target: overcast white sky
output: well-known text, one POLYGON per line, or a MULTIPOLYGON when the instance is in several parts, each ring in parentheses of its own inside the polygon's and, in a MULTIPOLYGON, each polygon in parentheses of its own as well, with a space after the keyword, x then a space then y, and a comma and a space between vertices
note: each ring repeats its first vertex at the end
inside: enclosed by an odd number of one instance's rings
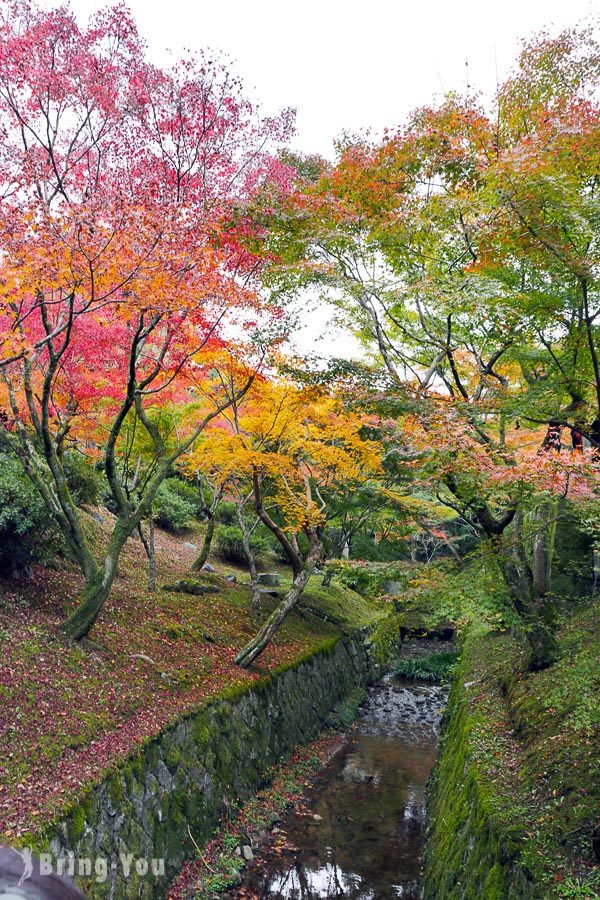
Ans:
MULTIPOLYGON (((594 0, 497 0, 491 4, 476 0, 372 0, 298 0, 292 3, 278 0, 129 0, 129 5, 157 63, 164 60, 164 49, 211 48, 227 53, 249 89, 269 113, 289 105, 298 109, 296 146, 331 157, 333 140, 345 129, 354 132, 369 126, 376 134, 385 126, 398 125, 410 110, 450 90, 463 90, 468 79, 470 84, 493 94, 497 73, 501 80, 518 52, 519 39, 543 28, 555 31, 590 16, 597 6, 594 0)), ((72 0, 71 6, 82 21, 104 3, 99 0, 72 0)), ((44 0, 45 7, 56 6, 59 0, 44 0)))
MULTIPOLYGON (((590 17, 597 6, 595 0, 497 0, 491 4, 476 0, 364 0, 360 3, 350 0, 209 0, 129 0, 129 5, 157 63, 166 62, 165 50, 209 48, 226 53, 253 100, 258 100, 269 115, 288 105, 297 109, 297 134, 293 144, 303 151, 333 156, 333 141, 344 130, 355 133, 369 127, 374 135, 401 124, 410 110, 452 90, 463 91, 468 83, 490 97, 518 54, 520 40, 542 29, 557 31, 590 17)), ((331 354, 333 343, 338 354, 355 354, 356 346, 338 329, 328 327, 325 309, 312 314, 297 343, 302 349, 331 354)), ((71 5, 81 22, 104 3, 100 0, 71 0, 71 5)), ((46 8, 58 5, 59 0, 42 0, 46 8)))

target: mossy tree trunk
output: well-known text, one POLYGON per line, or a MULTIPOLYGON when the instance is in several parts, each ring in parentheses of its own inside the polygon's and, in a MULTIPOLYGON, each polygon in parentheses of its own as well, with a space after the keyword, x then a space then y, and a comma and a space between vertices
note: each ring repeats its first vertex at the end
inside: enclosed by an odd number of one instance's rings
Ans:
POLYGON ((248 564, 251 578, 252 604, 254 614, 257 619, 260 615, 260 592, 256 562, 250 541, 250 531, 243 515, 243 503, 236 503, 236 516, 242 536, 242 542, 243 548, 248 564))
POLYGON ((103 577, 99 572, 97 577, 86 582, 84 589, 78 596, 76 608, 61 626, 65 635, 74 640, 79 640, 85 637, 89 633, 110 593, 114 579, 103 577))
MULTIPOLYGON (((200 552, 193 564, 191 568, 195 571, 201 570, 207 562, 211 549, 217 523, 216 516, 218 506, 222 498, 224 489, 224 485, 220 485, 214 489, 209 503, 205 503, 202 511, 206 517, 207 523, 200 552)), ((205 500, 205 485, 199 485, 203 500, 205 500)))
POLYGON ((322 555, 322 547, 319 542, 315 542, 308 553, 301 569, 294 578, 290 589, 283 600, 270 615, 257 634, 243 649, 235 658, 235 663, 245 668, 250 666, 269 644, 286 617, 299 600, 322 555))
POLYGON ((543 560, 535 559, 535 545, 533 566, 526 551, 525 541, 522 531, 522 516, 517 513, 513 525, 513 532, 509 535, 502 535, 494 543, 498 560, 514 607, 523 623, 530 650, 529 668, 533 671, 545 669, 556 661, 558 653, 558 644, 554 633, 555 615, 554 605, 548 592, 549 586, 548 560, 545 552, 539 555, 543 556, 543 560))
POLYGON ((540 597, 546 596, 551 588, 553 556, 557 517, 557 501, 547 501, 540 506, 533 516, 533 523, 535 530, 533 545, 533 569, 534 587, 536 594, 540 597))
POLYGON ((94 624, 112 588, 117 571, 118 562, 122 548, 135 527, 135 525, 130 529, 117 521, 112 533, 102 567, 94 559, 85 577, 84 587, 77 599, 77 606, 62 625, 62 629, 66 636, 75 640, 80 640, 86 636, 94 624))

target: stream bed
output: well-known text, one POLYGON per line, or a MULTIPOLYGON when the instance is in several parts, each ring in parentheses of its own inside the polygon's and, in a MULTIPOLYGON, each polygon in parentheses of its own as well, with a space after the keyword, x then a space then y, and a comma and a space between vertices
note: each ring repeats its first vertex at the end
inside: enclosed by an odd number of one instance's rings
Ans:
POLYGON ((447 698, 447 688, 423 682, 410 682, 388 675, 381 683, 372 689, 343 748, 318 775, 308 793, 305 807, 287 812, 277 826, 275 843, 245 868, 241 885, 226 895, 231 898, 304 898, 342 897, 381 900, 389 898, 417 898, 421 855, 424 843, 426 783, 435 758, 441 717, 447 698))

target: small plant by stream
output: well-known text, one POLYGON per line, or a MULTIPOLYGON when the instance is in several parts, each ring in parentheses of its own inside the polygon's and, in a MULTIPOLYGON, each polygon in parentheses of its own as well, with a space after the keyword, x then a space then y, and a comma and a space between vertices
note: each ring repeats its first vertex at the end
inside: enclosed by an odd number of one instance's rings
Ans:
POLYGON ((188 897, 197 900, 206 900, 241 883, 241 871, 254 854, 258 845, 270 836, 274 841, 274 849, 284 850, 285 839, 277 839, 277 824, 284 811, 291 806, 300 806, 305 792, 315 774, 327 763, 343 744, 343 737, 336 734, 329 734, 299 749, 289 762, 274 769, 271 775, 271 784, 241 806, 232 820, 225 823, 213 839, 203 848, 197 850, 197 858, 187 863, 168 893, 168 900, 183 900, 188 897))
POLYGON ((434 653, 424 658, 402 659, 395 664, 394 671, 397 676, 411 679, 445 683, 451 679, 455 665, 459 657, 457 652, 443 652, 441 653, 434 653))

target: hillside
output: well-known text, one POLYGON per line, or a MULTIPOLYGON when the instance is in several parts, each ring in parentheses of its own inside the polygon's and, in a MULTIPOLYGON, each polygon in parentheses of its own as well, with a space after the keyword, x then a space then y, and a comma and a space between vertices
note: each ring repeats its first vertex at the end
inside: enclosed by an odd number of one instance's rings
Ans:
MULTIPOLYGON (((3 583, 0 605, 1 672, 0 681, 0 741, 5 750, 0 765, 0 831, 5 842, 15 842, 36 829, 36 824, 68 807, 79 788, 98 779, 136 746, 188 711, 195 709, 214 696, 227 694, 303 657, 338 637, 342 629, 367 626, 383 614, 383 607, 335 586, 327 593, 314 578, 305 598, 314 611, 289 616, 276 639, 252 671, 242 670, 232 662, 236 652, 256 631, 246 574, 212 560, 216 571, 199 579, 215 592, 198 597, 159 589, 155 594, 146 589, 146 559, 139 540, 129 540, 112 594, 89 640, 77 646, 64 640, 59 629, 63 614, 75 598, 81 580, 74 567, 64 562, 57 568, 36 567, 32 581, 3 583), (239 583, 227 581, 225 575, 235 575, 239 583)), ((157 562, 160 587, 186 577, 197 552, 190 541, 157 530, 157 562)), ((104 530, 94 522, 99 542, 104 530)))

